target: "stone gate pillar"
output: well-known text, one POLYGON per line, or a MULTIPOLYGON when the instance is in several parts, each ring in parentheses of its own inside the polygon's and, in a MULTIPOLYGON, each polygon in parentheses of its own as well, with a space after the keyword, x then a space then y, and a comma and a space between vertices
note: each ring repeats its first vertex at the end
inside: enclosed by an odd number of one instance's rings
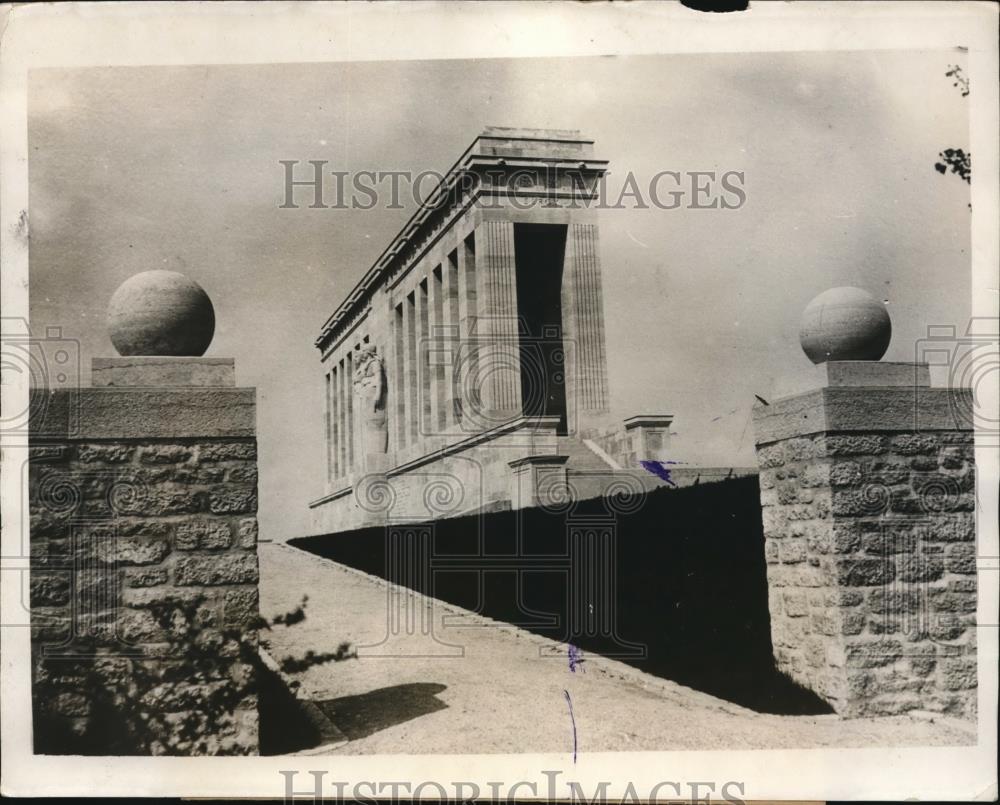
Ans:
POLYGON ((256 653, 258 608, 256 390, 236 387, 233 359, 201 358, 214 333, 214 311, 199 286, 174 272, 146 272, 127 281, 111 301, 111 338, 124 357, 92 360, 92 387, 47 393, 32 408, 30 462, 29 467, 34 738, 36 752, 80 754, 257 754, 258 716, 252 657, 256 653))
POLYGON ((849 716, 889 715, 919 709, 972 718, 976 707, 976 606, 975 489, 973 431, 958 412, 972 410, 969 389, 930 388, 927 365, 877 362, 888 345, 890 324, 881 304, 854 288, 823 293, 807 310, 803 323, 803 347, 819 367, 817 389, 756 405, 753 412, 761 492, 772 643, 777 669, 826 700, 838 714, 849 716))

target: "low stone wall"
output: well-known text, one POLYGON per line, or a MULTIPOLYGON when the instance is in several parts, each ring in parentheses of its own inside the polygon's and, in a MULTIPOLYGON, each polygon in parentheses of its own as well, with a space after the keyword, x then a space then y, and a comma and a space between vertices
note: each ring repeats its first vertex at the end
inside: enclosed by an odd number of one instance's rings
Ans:
POLYGON ((405 465, 382 472, 359 473, 352 479, 353 485, 312 503, 312 531, 317 534, 339 532, 390 521, 416 521, 457 516, 467 512, 504 510, 521 507, 514 470, 510 464, 531 456, 555 455, 557 440, 554 429, 518 425, 508 428, 505 432, 484 434, 405 465))
POLYGON ((651 491, 657 489, 679 489, 757 475, 757 467, 709 467, 675 466, 654 462, 646 462, 650 465, 636 469, 608 470, 598 472, 568 470, 567 483, 575 499, 586 499, 611 494, 620 494, 630 492, 651 491))
MULTIPOLYGON (((44 753, 131 754, 249 754, 257 752, 257 703, 252 659, 257 649, 257 476, 252 389, 206 390, 216 400, 230 398, 239 405, 220 407, 213 416, 199 414, 198 425, 170 438, 143 435, 170 430, 171 418, 119 420, 119 438, 94 438, 109 429, 116 406, 129 405, 134 391, 115 389, 98 406, 80 409, 83 420, 59 437, 44 427, 36 428, 30 464, 32 652, 36 751, 44 753)), ((49 412, 66 407, 55 398, 49 412)), ((193 390, 176 399, 192 399, 193 390)), ((182 411, 173 422, 186 420, 182 411)))
MULTIPOLYGON (((326 534, 352 530, 390 522, 418 522, 478 512, 491 512, 542 505, 547 499, 560 500, 568 496, 578 501, 608 495, 636 494, 662 487, 679 488, 757 474, 755 467, 695 467, 654 461, 646 467, 637 459, 631 466, 616 470, 606 465, 583 443, 557 436, 554 421, 542 427, 526 418, 475 436, 382 472, 356 473, 343 488, 312 503, 312 534, 326 534)), ((642 434, 635 430, 626 438, 641 441, 642 434)))
POLYGON ((914 390, 850 389, 831 398, 845 405, 831 407, 825 395, 779 401, 756 412, 772 642, 778 668, 825 699, 843 716, 888 715, 919 709, 972 718, 976 708, 976 605, 975 488, 973 433, 956 425, 949 411, 947 390, 922 389, 926 428, 913 428, 914 390), (886 406, 881 417, 845 403, 852 397, 861 401, 878 395, 886 406), (822 432, 795 435, 818 424, 822 432), (865 431, 862 422, 880 429, 865 431))

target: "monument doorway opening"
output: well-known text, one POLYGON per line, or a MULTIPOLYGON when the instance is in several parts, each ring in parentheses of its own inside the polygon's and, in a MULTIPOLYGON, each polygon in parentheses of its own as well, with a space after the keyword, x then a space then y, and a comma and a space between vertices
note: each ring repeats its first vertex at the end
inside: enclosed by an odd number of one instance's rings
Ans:
POLYGON ((565 350, 563 339, 562 282, 567 233, 566 225, 536 224, 514 224, 515 267, 518 307, 522 410, 526 416, 559 416, 558 434, 567 435, 567 412, 565 350))

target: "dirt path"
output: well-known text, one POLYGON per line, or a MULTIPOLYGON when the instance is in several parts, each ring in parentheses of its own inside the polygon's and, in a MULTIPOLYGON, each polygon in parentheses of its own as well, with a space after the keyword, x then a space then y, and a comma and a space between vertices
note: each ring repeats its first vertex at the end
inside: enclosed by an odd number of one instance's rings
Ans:
POLYGON ((780 716, 760 714, 601 657, 586 655, 582 666, 572 671, 565 646, 386 584, 381 580, 285 545, 261 545, 261 612, 266 618, 295 608, 305 592, 309 595, 306 620, 291 627, 277 627, 268 635, 271 653, 278 658, 312 651, 333 651, 345 640, 359 648, 359 659, 316 666, 299 675, 303 696, 317 701, 352 740, 334 751, 347 754, 561 752, 577 752, 697 749, 737 749, 939 745, 973 743, 974 736, 956 724, 904 717, 842 721, 835 716, 780 716), (388 640, 390 610, 403 614, 401 635, 388 640), (406 635, 406 611, 414 616, 413 634, 406 635), (422 633, 420 617, 433 625, 433 636, 422 633))

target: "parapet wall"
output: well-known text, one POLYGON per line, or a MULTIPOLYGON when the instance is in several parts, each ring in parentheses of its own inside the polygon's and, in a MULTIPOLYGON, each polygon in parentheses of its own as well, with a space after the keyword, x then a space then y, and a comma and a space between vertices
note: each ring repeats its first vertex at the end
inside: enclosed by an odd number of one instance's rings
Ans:
POLYGON ((471 512, 514 509, 533 504, 531 500, 520 500, 516 474, 510 463, 528 458, 555 455, 557 442, 553 423, 541 426, 525 418, 499 430, 472 437, 465 443, 441 450, 419 461, 380 472, 356 473, 350 480, 350 485, 311 504, 313 532, 317 534, 344 531, 392 521, 414 521, 452 517, 471 512))

